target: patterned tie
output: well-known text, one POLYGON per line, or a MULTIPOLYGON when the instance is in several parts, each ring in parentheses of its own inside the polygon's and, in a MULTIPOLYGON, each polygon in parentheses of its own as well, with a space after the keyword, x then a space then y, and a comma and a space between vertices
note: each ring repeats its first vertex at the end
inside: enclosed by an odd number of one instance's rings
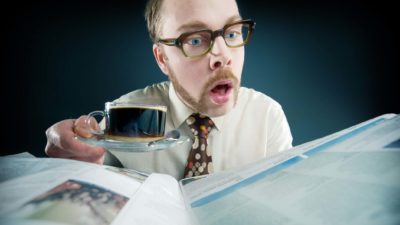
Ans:
POLYGON ((213 121, 208 117, 196 113, 191 115, 186 121, 194 135, 194 141, 192 145, 192 148, 189 154, 184 174, 185 177, 189 177, 203 175, 208 174, 213 172, 213 167, 212 162, 211 153, 207 146, 207 138, 209 133, 214 125, 213 121))

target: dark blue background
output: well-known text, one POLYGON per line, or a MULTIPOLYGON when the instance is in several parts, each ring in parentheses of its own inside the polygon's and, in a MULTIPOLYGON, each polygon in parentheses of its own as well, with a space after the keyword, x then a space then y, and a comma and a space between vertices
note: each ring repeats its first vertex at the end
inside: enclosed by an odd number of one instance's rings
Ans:
MULTIPOLYGON (((63 119, 76 117, 104 107, 104 102, 112 100, 127 92, 166 79, 157 66, 152 54, 152 45, 147 35, 143 13, 145 1, 44 1, 38 2, 20 1, 2 6, 3 35, 1 96, 3 100, 1 110, 1 155, 27 151, 37 156, 43 156, 46 141, 45 130, 54 123, 63 119)), ((399 25, 395 22, 395 6, 391 3, 380 1, 373 4, 351 0, 343 2, 282 1, 254 2, 240 0, 239 4, 243 17, 255 19, 257 25, 251 44, 246 47, 246 58, 242 84, 263 92, 280 102, 284 109, 292 129, 295 145, 329 134, 385 113, 399 113, 399 86, 395 80, 398 76, 398 36, 395 32, 399 25)))

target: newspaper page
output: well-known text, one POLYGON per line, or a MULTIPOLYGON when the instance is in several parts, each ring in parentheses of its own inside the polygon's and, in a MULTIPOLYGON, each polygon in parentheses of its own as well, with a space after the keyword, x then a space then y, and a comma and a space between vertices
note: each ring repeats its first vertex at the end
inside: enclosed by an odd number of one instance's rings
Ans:
POLYGON ((12 178, 4 178, 0 184, 0 224, 69 224, 102 225, 110 224, 120 215, 120 211, 135 194, 142 184, 141 179, 133 179, 128 170, 121 172, 95 164, 80 162, 72 160, 48 158, 35 158, 1 157, 0 162, 2 174, 8 172, 13 174, 12 178))
POLYGON ((392 114, 382 116, 313 142, 308 143, 276 157, 237 170, 211 175, 203 179, 191 180, 182 180, 181 187, 191 211, 198 224, 399 224, 400 198, 400 138, 400 117, 392 114))
POLYGON ((179 186, 178 181, 170 175, 153 173, 146 180, 137 192, 133 199, 131 200, 123 210, 120 217, 116 219, 114 224, 123 225, 140 224, 163 225, 167 224, 180 225, 191 225, 192 223, 188 210, 185 206, 179 186))

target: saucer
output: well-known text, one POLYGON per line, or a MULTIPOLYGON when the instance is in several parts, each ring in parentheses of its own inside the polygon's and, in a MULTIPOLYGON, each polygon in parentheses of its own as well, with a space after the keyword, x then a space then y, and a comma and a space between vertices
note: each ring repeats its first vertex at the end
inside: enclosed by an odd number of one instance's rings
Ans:
POLYGON ((90 145, 94 145, 103 147, 109 150, 113 150, 125 152, 147 152, 163 150, 186 142, 190 140, 189 136, 181 135, 178 130, 172 130, 165 135, 164 138, 154 141, 145 142, 137 141, 120 141, 108 139, 100 139, 95 137, 91 138, 85 138, 80 136, 76 136, 75 138, 90 145), (178 138, 170 138, 171 134, 178 134, 178 138))

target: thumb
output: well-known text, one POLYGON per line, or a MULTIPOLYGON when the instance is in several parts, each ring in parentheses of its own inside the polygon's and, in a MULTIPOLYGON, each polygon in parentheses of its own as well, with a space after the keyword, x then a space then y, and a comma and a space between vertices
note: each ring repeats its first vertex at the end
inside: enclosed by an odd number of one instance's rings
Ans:
POLYGON ((100 131, 100 128, 97 122, 93 117, 89 117, 85 115, 81 116, 74 122, 74 133, 78 135, 85 138, 90 138, 94 136, 93 130, 96 131, 100 131))

